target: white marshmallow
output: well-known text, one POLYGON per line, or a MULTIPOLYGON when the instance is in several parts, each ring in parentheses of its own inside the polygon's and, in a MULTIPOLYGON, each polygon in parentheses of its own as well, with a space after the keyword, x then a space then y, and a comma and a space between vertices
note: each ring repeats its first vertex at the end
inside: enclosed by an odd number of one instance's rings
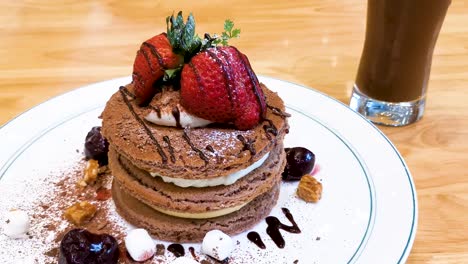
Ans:
POLYGON ((145 229, 134 229, 129 232, 125 238, 125 242, 126 248, 131 257, 136 261, 144 261, 152 257, 155 253, 155 244, 153 240, 145 229))
POLYGON ((200 263, 192 259, 185 257, 179 257, 172 262, 169 264, 198 264, 200 263))
POLYGON ((26 233, 29 231, 30 225, 30 220, 28 215, 26 212, 19 210, 11 210, 13 211, 9 211, 6 215, 6 219, 4 219, 3 230, 6 235, 12 238, 18 239, 25 238, 27 237, 26 233))
POLYGON ((220 230, 212 230, 207 233, 204 238, 202 244, 202 252, 220 261, 222 261, 230 256, 234 248, 234 244, 231 238, 220 230))
MULTIPOLYGON (((180 125, 185 128, 186 127, 190 127, 192 128, 205 126, 213 122, 196 116, 192 115, 179 106, 178 105, 180 112, 180 125)), ((155 124, 163 126, 171 126, 176 127, 176 120, 173 114, 165 111, 161 111, 161 117, 154 111, 152 111, 144 118, 148 121, 155 124)))

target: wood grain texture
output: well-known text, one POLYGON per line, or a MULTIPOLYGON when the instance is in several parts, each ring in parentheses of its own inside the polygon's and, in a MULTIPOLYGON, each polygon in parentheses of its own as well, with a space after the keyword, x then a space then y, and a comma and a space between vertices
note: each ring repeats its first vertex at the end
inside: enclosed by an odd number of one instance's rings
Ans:
MULTIPOLYGON (((21 1, 5 0, 1 2, 0 15, 0 124, 4 124, 18 114, 50 98, 83 85, 112 78, 130 75, 134 56, 141 41, 166 29, 162 20, 173 11, 181 10, 195 13, 199 32, 221 32, 224 18, 232 18, 242 29, 242 37, 233 43, 248 55, 255 71, 259 74, 271 76, 312 87, 347 103, 357 68, 364 38, 366 3, 361 0, 325 0, 273 1, 269 0, 209 1, 107 1, 37 0, 21 1)), ((434 56, 425 117, 417 123, 403 128, 381 128, 402 153, 414 177, 419 198, 419 223, 417 237, 408 263, 468 263, 468 142, 468 0, 457 0, 452 3, 438 40, 434 56)))

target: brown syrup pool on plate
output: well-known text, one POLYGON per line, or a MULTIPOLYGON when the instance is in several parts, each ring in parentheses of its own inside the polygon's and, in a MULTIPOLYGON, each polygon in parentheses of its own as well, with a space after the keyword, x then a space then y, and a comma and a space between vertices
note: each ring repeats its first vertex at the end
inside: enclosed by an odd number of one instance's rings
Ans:
MULTIPOLYGON (((286 225, 280 222, 278 218, 273 216, 269 216, 265 219, 268 226, 266 230, 267 233, 279 248, 284 248, 285 244, 285 241, 281 234, 280 229, 290 233, 295 233, 297 234, 302 232, 295 221, 293 216, 287 208, 282 208, 282 212, 285 214, 286 218, 290 221, 291 225, 286 225)), ((260 236, 257 232, 250 232, 247 236, 248 239, 262 249, 265 249, 266 247, 262 240, 260 236)))

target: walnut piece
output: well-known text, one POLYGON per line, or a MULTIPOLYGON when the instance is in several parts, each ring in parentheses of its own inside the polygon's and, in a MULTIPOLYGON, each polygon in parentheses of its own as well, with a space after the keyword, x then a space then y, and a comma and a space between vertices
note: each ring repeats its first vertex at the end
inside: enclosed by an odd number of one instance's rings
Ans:
POLYGON ((78 202, 73 205, 67 209, 66 209, 64 213, 64 217, 69 221, 78 226, 79 226, 88 221, 93 217, 97 210, 96 206, 92 204, 87 201, 82 201, 84 202, 78 202))
POLYGON ((297 195, 302 199, 307 202, 317 202, 321 199, 322 189, 322 184, 319 182, 313 177, 309 175, 305 175, 301 178, 297 191, 297 195))
POLYGON ((78 180, 78 185, 82 187, 86 187, 89 184, 91 184, 95 182, 99 173, 99 164, 97 160, 91 159, 89 161, 88 159, 86 166, 84 170, 84 177, 79 182, 78 180))

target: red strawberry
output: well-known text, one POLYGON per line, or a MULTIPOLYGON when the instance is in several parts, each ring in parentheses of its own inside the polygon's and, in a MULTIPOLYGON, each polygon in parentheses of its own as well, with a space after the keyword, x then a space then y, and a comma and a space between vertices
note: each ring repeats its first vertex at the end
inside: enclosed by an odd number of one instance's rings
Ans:
POLYGON ((232 122, 238 129, 245 130, 253 128, 264 118, 266 106, 264 95, 257 78, 251 67, 247 57, 234 47, 229 46, 211 48, 199 53, 192 58, 190 63, 186 64, 182 70, 181 77, 181 103, 189 112, 200 117, 216 122, 228 123, 232 122))
POLYGON ((183 56, 174 53, 171 45, 167 37, 166 33, 162 33, 142 43, 140 49, 137 53, 134 64, 132 77, 133 77, 134 92, 136 97, 137 103, 140 105, 148 103, 156 92, 156 89, 152 87, 155 82, 164 76, 165 70, 178 68, 183 62, 183 56))

